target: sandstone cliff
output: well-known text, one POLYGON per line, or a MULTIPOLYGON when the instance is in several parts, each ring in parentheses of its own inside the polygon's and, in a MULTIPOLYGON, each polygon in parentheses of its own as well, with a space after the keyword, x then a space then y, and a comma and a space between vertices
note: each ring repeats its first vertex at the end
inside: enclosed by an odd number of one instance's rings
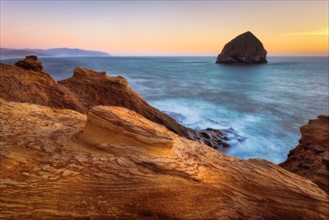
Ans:
POLYGON ((163 126, 153 123, 139 114, 125 108, 101 106, 94 107, 88 114, 88 119, 82 114, 69 110, 60 110, 38 105, 0 101, 1 146, 0 150, 1 168, 1 176, 0 219, 68 219, 72 218, 87 219, 308 219, 327 219, 329 200, 328 195, 309 180, 287 171, 272 163, 262 160, 241 160, 227 156, 202 144, 179 137, 163 126))
POLYGON ((284 168, 290 171, 298 174, 305 177, 309 178, 321 188, 329 194, 329 116, 318 116, 318 119, 310 120, 307 125, 304 125, 300 130, 302 136, 297 147, 290 151, 290 152, 286 161, 280 164, 284 168))
POLYGON ((184 137, 204 143, 212 147, 226 147, 229 145, 224 141, 225 135, 221 131, 213 129, 207 129, 203 131, 198 131, 185 127, 169 116, 151 106, 128 86, 127 80, 122 77, 113 77, 107 76, 105 72, 97 72, 89 69, 76 67, 74 70, 74 74, 71 78, 57 82, 46 73, 41 71, 43 68, 41 62, 34 56, 29 56, 22 60, 16 63, 15 66, 0 64, 0 97, 8 101, 26 102, 43 105, 55 108, 61 108, 70 109, 84 113, 94 106, 99 105, 112 105, 125 107, 135 111, 154 122, 164 125, 170 130, 184 137))
POLYGON ((46 73, 41 71, 42 70, 42 66, 40 62, 31 58, 27 58, 24 60, 17 62, 15 66, 0 63, 0 98, 10 101, 25 102, 43 105, 58 108, 65 108, 75 110, 81 112, 88 111, 75 96, 75 95, 66 88, 57 83, 53 78, 46 73))
POLYGON ((218 55, 216 63, 233 64, 262 64, 267 63, 266 56, 268 54, 260 40, 256 37, 249 31, 238 36, 226 44, 223 49, 221 53, 218 55))

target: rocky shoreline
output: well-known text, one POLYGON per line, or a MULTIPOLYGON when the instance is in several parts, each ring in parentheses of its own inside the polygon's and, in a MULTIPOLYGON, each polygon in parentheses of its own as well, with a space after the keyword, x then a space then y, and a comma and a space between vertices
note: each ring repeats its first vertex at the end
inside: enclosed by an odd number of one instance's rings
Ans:
POLYGON ((291 151, 286 162, 279 165, 260 159, 242 160, 224 154, 208 146, 218 146, 225 141, 225 135, 218 130, 197 131, 184 127, 170 117, 151 106, 133 91, 123 77, 110 77, 105 73, 77 67, 72 78, 57 82, 41 69, 36 57, 29 57, 15 66, 0 64, 0 156, 1 162, 0 185, 0 219, 209 219, 327 219, 329 215, 328 174, 328 147, 329 116, 322 116, 301 128, 302 137, 299 146, 291 151))
POLYGON ((164 125, 170 130, 183 137, 200 142, 215 148, 229 147, 229 144, 224 140, 228 137, 222 132, 215 129, 208 129, 200 131, 185 127, 169 116, 151 106, 134 91, 129 87, 126 79, 122 77, 108 77, 105 72, 98 72, 85 68, 75 67, 73 77, 57 82, 48 74, 42 71, 43 69, 41 62, 34 56, 28 56, 23 60, 19 61, 14 65, 0 64, 1 71, 0 92, 0 96, 8 101, 26 102, 48 106, 53 108, 70 109, 86 114, 92 107, 99 105, 108 105, 121 106, 133 110, 154 122, 164 125))

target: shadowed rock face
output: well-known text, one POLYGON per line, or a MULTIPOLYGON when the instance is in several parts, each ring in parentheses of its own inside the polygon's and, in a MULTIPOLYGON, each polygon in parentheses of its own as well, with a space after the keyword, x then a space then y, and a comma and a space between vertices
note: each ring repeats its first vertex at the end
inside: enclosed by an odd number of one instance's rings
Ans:
POLYGON ((329 199, 327 194, 309 180, 287 171, 272 163, 262 160, 240 160, 223 154, 202 144, 182 138, 171 132, 165 127, 150 121, 139 114, 122 107, 97 106, 90 110, 87 119, 85 115, 69 110, 60 110, 31 104, 0 101, 1 145, 0 151, 1 167, 0 176, 1 180, 0 215, 1 219, 115 219, 308 219, 327 219, 329 199))
POLYGON ((262 64, 267 63, 266 57, 267 53, 259 39, 255 37, 252 33, 248 31, 238 36, 226 44, 223 49, 221 53, 218 55, 216 63, 231 64, 262 64))
POLYGON ((322 189, 329 194, 329 116, 318 116, 318 119, 310 120, 307 125, 305 125, 300 129, 302 137, 299 141, 299 145, 289 152, 288 159, 284 162, 279 165, 290 171, 298 174, 302 176, 311 179, 315 183, 322 189))
POLYGON ((165 126, 170 130, 184 137, 204 143, 214 148, 221 147, 228 147, 229 145, 224 141, 226 136, 221 131, 214 129, 207 129, 203 131, 197 131, 186 127, 178 123, 174 119, 155 108, 151 106, 129 87, 126 79, 122 77, 111 77, 106 75, 106 72, 97 72, 89 69, 76 67, 74 70, 74 74, 71 78, 57 82, 46 73, 42 72, 39 68, 33 68, 41 64, 34 55, 18 62, 15 66, 0 64, 0 97, 8 101, 26 102, 43 105, 55 108, 62 108, 71 109, 85 114, 92 107, 98 105, 107 105, 122 106, 128 108, 137 112, 150 120, 165 126))

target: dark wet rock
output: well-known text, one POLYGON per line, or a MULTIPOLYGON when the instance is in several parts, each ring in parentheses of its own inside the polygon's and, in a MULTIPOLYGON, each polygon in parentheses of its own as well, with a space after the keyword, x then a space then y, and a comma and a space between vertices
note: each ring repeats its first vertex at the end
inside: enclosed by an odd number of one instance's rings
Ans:
POLYGON ((37 71, 42 72, 43 68, 42 63, 38 60, 37 56, 31 55, 30 56, 26 56, 24 60, 21 60, 15 63, 15 65, 24 69, 29 70, 37 71))
POLYGON ((199 131, 199 133, 197 137, 197 140, 207 145, 217 149, 218 148, 225 148, 230 146, 227 142, 223 141, 228 137, 223 132, 217 129, 207 128, 207 129, 199 131))
POLYGON ((218 55, 216 63, 231 64, 262 64, 267 63, 266 56, 268 54, 260 40, 256 37, 249 31, 238 36, 226 44, 223 49, 221 53, 218 55))

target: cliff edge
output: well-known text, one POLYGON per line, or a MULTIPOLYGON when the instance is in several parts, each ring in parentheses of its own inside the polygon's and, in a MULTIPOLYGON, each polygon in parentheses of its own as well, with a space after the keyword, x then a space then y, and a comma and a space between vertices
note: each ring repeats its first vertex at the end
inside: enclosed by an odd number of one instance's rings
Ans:
POLYGON ((320 115, 317 119, 309 120, 308 124, 301 127, 300 130, 302 136, 299 142, 298 146, 291 150, 286 161, 279 165, 290 171, 298 174, 311 180, 318 185, 318 186, 329 194, 329 116, 320 115))

